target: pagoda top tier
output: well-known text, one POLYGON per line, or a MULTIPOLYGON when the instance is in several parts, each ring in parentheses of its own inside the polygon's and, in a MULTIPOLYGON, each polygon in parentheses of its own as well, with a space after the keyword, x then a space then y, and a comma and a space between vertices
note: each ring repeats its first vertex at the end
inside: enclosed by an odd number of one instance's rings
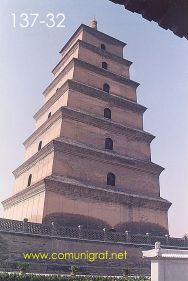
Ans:
POLYGON ((121 41, 106 34, 97 30, 97 29, 92 26, 93 27, 90 27, 84 24, 81 24, 79 27, 71 37, 61 50, 60 53, 63 57, 66 54, 68 49, 78 40, 82 40, 86 42, 88 41, 91 43, 93 37, 97 38, 102 43, 110 44, 115 46, 121 50, 120 52, 117 52, 117 55, 121 57, 123 56, 122 53, 123 49, 126 45, 126 43, 121 41))

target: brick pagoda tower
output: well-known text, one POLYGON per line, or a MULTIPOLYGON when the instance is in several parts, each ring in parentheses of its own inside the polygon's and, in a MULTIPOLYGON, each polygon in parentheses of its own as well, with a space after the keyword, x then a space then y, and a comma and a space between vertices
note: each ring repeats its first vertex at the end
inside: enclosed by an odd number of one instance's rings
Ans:
POLYGON ((131 80, 129 76, 129 69, 131 62, 123 58, 123 49, 126 44, 97 30, 97 23, 94 19, 89 27, 82 24, 76 31, 60 52, 62 59, 53 70, 54 79, 44 92, 45 103, 35 115, 36 129, 32 135, 24 142, 25 150, 25 162, 13 172, 15 179, 13 195, 3 202, 5 213, 5 218, 20 220, 27 218, 32 222, 47 222, 52 220, 61 225, 72 226, 82 225, 87 228, 100 229, 104 227, 121 231, 129 230, 135 233, 142 233, 151 232, 161 234, 168 233, 168 210, 171 204, 160 197, 159 176, 163 168, 151 162, 150 143, 155 137, 143 130, 143 114, 146 108, 137 103, 136 90, 139 84, 131 80))

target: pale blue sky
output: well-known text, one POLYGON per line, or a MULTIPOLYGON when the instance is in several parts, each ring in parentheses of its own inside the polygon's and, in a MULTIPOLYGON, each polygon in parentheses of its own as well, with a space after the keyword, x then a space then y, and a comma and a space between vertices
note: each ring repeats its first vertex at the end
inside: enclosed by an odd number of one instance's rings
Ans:
POLYGON ((0 200, 4 199, 11 195, 13 180, 12 171, 23 161, 23 141, 34 131, 34 121, 32 117, 42 104, 42 92, 52 79, 51 71, 60 58, 59 51, 68 39, 81 23, 87 24, 93 16, 97 17, 99 30, 128 43, 124 53, 125 57, 133 62, 131 69, 131 78, 142 84, 138 89, 138 102, 149 108, 144 116, 144 129, 157 136, 152 145, 152 160, 166 168, 160 179, 162 195, 173 203, 169 213, 170 235, 181 236, 188 231, 188 220, 186 219, 188 211, 188 175, 187 168, 188 156, 186 144, 188 143, 188 113, 187 109, 188 97, 188 41, 175 36, 172 32, 163 30, 154 23, 147 22, 139 15, 126 11, 122 6, 116 5, 107 0, 98 0, 92 1, 79 0, 0 0, 0 102, 1 106, 0 115, 0 128, 1 132, 0 147, 0 200), (31 29, 12 28, 12 13, 40 13, 41 17, 50 12, 57 13, 62 12, 66 15, 65 28, 50 28, 37 24, 31 29))

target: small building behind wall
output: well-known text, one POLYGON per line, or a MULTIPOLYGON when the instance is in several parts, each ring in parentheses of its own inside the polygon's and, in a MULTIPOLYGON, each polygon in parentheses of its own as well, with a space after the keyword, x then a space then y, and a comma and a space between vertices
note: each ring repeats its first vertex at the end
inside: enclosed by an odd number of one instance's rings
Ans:
POLYGON ((151 259, 151 281, 184 281, 188 280, 188 250, 163 249, 160 246, 160 242, 156 242, 155 245, 155 249, 146 251, 143 251, 143 257, 149 259, 151 259))

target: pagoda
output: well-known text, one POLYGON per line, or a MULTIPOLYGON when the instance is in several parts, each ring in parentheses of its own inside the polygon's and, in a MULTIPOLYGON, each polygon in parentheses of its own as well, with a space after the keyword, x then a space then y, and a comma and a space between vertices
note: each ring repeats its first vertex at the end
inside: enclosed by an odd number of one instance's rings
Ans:
POLYGON ((86 228, 95 229, 108 229, 120 231, 128 230, 134 233, 153 233, 161 235, 168 233, 168 210, 171 203, 160 197, 160 191, 159 176, 164 169, 151 161, 150 145, 155 136, 143 130, 143 115, 146 110, 144 106, 138 104, 136 90, 139 84, 130 79, 129 70, 132 63, 123 57, 123 50, 125 43, 97 30, 97 22, 94 18, 89 26, 81 24, 60 52, 62 58, 53 70, 54 79, 43 93, 45 99, 44 104, 34 116, 36 128, 33 134, 24 142, 25 150, 25 160, 13 173, 15 177, 15 182, 12 196, 3 202, 5 219, 22 220, 26 218, 31 222, 43 223, 56 222, 57 224, 71 227, 81 225, 86 228))

